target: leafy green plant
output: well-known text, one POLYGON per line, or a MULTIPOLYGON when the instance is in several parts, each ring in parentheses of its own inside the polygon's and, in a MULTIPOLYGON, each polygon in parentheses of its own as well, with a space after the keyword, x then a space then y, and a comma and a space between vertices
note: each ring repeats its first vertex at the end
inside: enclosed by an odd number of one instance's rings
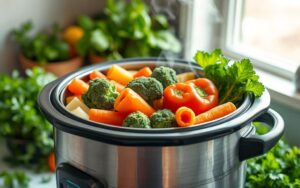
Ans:
POLYGON ((3 187, 10 188, 27 188, 29 183, 30 179, 26 174, 24 171, 17 170, 12 172, 6 171, 0 172, 0 181, 2 178, 2 183, 3 187))
POLYGON ((22 78, 17 71, 14 71, 11 76, 6 74, 1 74, 0 77, 0 122, 1 120, 0 129, 0 136, 6 139, 8 146, 13 155, 9 158, 12 163, 16 165, 20 164, 24 165, 34 163, 40 163, 45 160, 44 158, 53 150, 52 127, 48 121, 43 117, 38 107, 37 100, 38 94, 44 85, 55 79, 55 78, 52 74, 46 73, 41 68, 34 68, 31 70, 26 70, 26 78, 22 78))
POLYGON ((166 51, 174 53, 179 53, 181 50, 181 44, 171 31, 169 27, 167 18, 163 15, 159 14, 154 15, 150 15, 148 6, 141 0, 133 0, 128 3, 126 1, 108 0, 102 16, 97 19, 92 19, 86 16, 79 16, 78 23, 85 31, 85 36, 78 42, 77 49, 82 56, 88 53, 92 53, 107 57, 110 59, 118 59, 122 57, 156 56, 158 56, 162 51, 166 51))
MULTIPOLYGON (((284 140, 280 140, 274 148, 269 152, 263 156, 254 158, 247 161, 247 165, 246 188, 264 188, 268 187, 277 188, 300 188, 300 149, 294 146, 294 147, 289 146, 284 140)), ((268 131, 264 125, 259 123, 255 123, 258 134, 263 134, 268 131)))
POLYGON ((55 62, 62 61, 66 60, 70 58, 70 49, 68 45, 60 36, 60 31, 56 24, 53 26, 52 31, 48 32, 37 32, 33 36, 31 32, 33 28, 33 24, 31 22, 27 22, 23 24, 22 23, 21 27, 12 31, 12 35, 17 43, 20 47, 23 55, 27 58, 42 64, 50 62, 55 62))

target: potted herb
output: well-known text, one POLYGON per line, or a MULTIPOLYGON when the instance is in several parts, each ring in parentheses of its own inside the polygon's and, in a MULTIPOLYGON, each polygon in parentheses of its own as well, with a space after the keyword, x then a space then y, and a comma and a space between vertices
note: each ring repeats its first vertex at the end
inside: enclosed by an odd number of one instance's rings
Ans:
MULTIPOLYGON (((122 1, 108 0, 103 14, 98 18, 94 19, 84 16, 79 17, 78 23, 85 31, 84 35, 77 45, 77 49, 81 55, 87 54, 91 57, 100 56, 106 59, 116 59, 132 57, 158 56, 163 51, 171 52, 176 54, 181 51, 181 44, 171 31, 170 27, 169 27, 167 18, 163 15, 158 14, 154 15, 150 15, 148 6, 140 0, 134 0, 129 3, 122 1)), ((92 61, 97 58, 90 58, 92 61)))
POLYGON ((26 70, 27 77, 23 78, 19 76, 18 72, 13 72, 12 76, 4 74, 0 74, 0 113, 0 137, 5 138, 10 154, 9 161, 16 165, 28 165, 32 166, 32 164, 46 164, 47 158, 53 149, 52 127, 48 121, 43 117, 38 107, 37 102, 38 93, 45 84, 55 79, 53 75, 45 72, 41 69, 36 67, 31 70, 26 70))
POLYGON ((78 56, 72 56, 71 49, 67 42, 62 39, 60 32, 57 26, 53 26, 52 30, 49 32, 38 32, 32 35, 31 36, 31 32, 33 28, 33 24, 30 22, 25 22, 20 28, 13 31, 12 34, 15 40, 20 47, 21 51, 19 58, 21 64, 24 69, 30 68, 34 66, 38 66, 42 67, 47 71, 51 72, 58 76, 61 76, 67 73, 75 70, 81 66, 83 62, 82 58, 78 56))

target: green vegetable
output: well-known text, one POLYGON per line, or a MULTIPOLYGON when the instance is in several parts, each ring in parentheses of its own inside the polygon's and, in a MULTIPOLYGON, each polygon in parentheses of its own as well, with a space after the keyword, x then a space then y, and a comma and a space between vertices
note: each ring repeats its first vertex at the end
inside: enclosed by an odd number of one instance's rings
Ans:
POLYGON ((159 99, 162 97, 163 93, 163 87, 161 83, 154 78, 151 78, 141 77, 136 79, 135 79, 128 83, 127 87, 133 90, 137 93, 145 100, 151 105, 153 104, 154 100, 159 99))
POLYGON ((66 60, 70 58, 70 50, 69 46, 60 36, 58 26, 54 25, 52 30, 50 33, 42 32, 37 33, 32 36, 30 32, 33 28, 33 24, 30 22, 25 22, 19 29, 13 30, 12 34, 15 40, 21 48, 23 55, 27 58, 31 60, 36 61, 41 64, 51 62, 55 62, 62 61, 66 60))
POLYGON ((114 103, 119 93, 116 90, 115 86, 106 79, 102 78, 98 78, 91 80, 89 84, 89 88, 87 92, 82 95, 82 98, 85 104, 90 108, 104 109, 109 110, 113 109, 114 103))
POLYGON ((151 77, 152 77, 158 80, 163 86, 163 88, 165 88, 170 85, 174 84, 178 82, 176 75, 176 73, 174 69, 168 67, 160 66, 161 67, 156 67, 153 71, 151 77))
MULTIPOLYGON (((247 172, 245 188, 264 188, 268 187, 277 188, 293 188, 300 187, 300 148, 294 147, 290 147, 284 140, 280 140, 273 149, 263 156, 251 159, 247 161, 247 172)), ((266 129, 261 123, 255 124, 257 128, 260 133, 265 133, 266 129)))
POLYGON ((209 79, 212 80, 218 89, 219 93, 219 105, 230 101, 231 102, 235 103, 243 99, 244 93, 252 93, 257 97, 261 96, 265 88, 263 84, 259 80, 259 76, 255 72, 251 63, 249 59, 244 59, 237 61, 231 62, 230 60, 223 56, 221 50, 217 49, 210 53, 199 51, 197 52, 194 58, 197 63, 203 68, 205 76, 209 79))
POLYGON ((165 128, 176 127, 177 125, 176 121, 175 116, 172 111, 171 111, 167 109, 162 109, 164 110, 159 110, 152 114, 151 118, 150 116, 151 126, 153 128, 165 128))
POLYGON ((41 69, 37 68, 33 68, 32 70, 26 70, 26 78, 21 78, 16 70, 12 75, 0 74, 0 112, 0 136, 4 138, 10 147, 11 151, 10 161, 15 164, 20 164, 24 165, 33 163, 36 164, 45 157, 52 151, 54 145, 52 135, 53 129, 51 125, 43 116, 38 108, 37 99, 39 93, 44 85, 45 85, 56 78, 52 74, 46 73, 41 69))
POLYGON ((8 172, 10 171, 4 171, 0 172, 0 181, 2 178, 2 186, 8 188, 27 188, 29 183, 30 179, 26 174, 24 171, 16 170, 18 171, 14 171, 8 172))
POLYGON ((123 123, 124 128, 125 127, 140 128, 151 128, 150 125, 150 121, 148 117, 143 113, 139 111, 138 111, 130 114, 126 117, 123 123))

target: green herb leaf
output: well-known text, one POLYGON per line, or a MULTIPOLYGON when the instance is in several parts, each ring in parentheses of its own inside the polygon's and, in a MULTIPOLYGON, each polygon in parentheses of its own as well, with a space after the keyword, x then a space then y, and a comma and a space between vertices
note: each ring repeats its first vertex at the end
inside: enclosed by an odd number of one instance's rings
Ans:
POLYGON ((252 93, 257 97, 261 96, 265 88, 261 82, 259 82, 259 78, 256 74, 251 63, 249 59, 243 59, 239 61, 231 61, 222 55, 221 50, 217 49, 210 53, 199 51, 197 52, 194 58, 197 63, 203 68, 205 76, 209 79, 213 81, 219 91, 219 103, 222 104, 230 101, 236 103, 243 99, 244 94, 248 93, 252 93))

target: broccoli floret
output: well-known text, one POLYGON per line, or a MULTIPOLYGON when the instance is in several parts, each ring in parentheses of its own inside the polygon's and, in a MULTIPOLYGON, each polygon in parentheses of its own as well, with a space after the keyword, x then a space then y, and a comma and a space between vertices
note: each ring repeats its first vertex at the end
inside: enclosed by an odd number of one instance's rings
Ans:
POLYGON ((123 123, 124 128, 125 127, 140 128, 151 128, 150 123, 150 121, 148 117, 143 113, 139 111, 138 111, 130 114, 126 117, 123 123))
POLYGON ((119 94, 116 90, 115 86, 107 80, 103 78, 98 78, 91 80, 89 83, 89 88, 87 92, 82 95, 82 98, 85 104, 90 108, 104 109, 108 110, 113 109, 114 103, 119 94))
POLYGON ((177 125, 174 113, 171 111, 167 109, 162 109, 164 110, 159 110, 152 114, 151 118, 150 116, 151 126, 153 128, 165 128, 176 127, 177 125))
POLYGON ((162 97, 163 93, 163 87, 161 83, 157 80, 154 78, 149 77, 149 78, 144 77, 140 77, 140 78, 135 79, 128 83, 127 87, 133 90, 137 93, 146 101, 151 105, 153 104, 154 100, 159 99, 162 97))
POLYGON ((153 71, 151 77, 152 77, 158 80, 163 86, 163 88, 165 88, 170 85, 177 83, 178 81, 177 79, 175 70, 172 70, 174 69, 168 67, 160 66, 161 67, 156 67, 153 71))

